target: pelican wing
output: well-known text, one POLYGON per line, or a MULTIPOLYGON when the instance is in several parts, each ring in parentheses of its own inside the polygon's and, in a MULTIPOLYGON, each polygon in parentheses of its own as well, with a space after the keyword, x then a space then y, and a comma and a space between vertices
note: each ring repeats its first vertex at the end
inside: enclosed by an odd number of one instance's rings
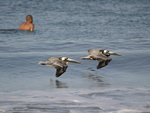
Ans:
POLYGON ((56 75, 54 76, 58 77, 61 76, 65 71, 66 73, 66 70, 68 66, 66 65, 62 67, 57 67, 56 70, 56 75))
POLYGON ((64 62, 60 61, 53 61, 53 67, 55 67, 56 71, 56 77, 62 76, 61 75, 65 72, 66 72, 67 67, 68 67, 64 62))
POLYGON ((40 61, 38 64, 50 66, 54 67, 56 70, 56 75, 54 76, 58 77, 60 76, 65 72, 66 72, 67 67, 68 67, 65 61, 64 63, 61 59, 61 57, 51 57, 46 59, 48 60, 46 62, 40 61))
POLYGON ((47 62, 48 61, 52 62, 58 60, 56 61, 60 60, 61 57, 49 57, 51 58, 47 58, 47 62))
POLYGON ((94 55, 92 54, 97 55, 102 54, 99 52, 105 50, 103 49, 94 49, 92 50, 88 50, 88 55, 94 55))
POLYGON ((97 67, 97 69, 101 68, 107 65, 108 65, 108 64, 111 60, 111 58, 106 58, 108 59, 103 60, 105 59, 101 59, 97 60, 99 61, 99 63, 97 67))
POLYGON ((38 65, 39 64, 43 65, 52 66, 54 64, 48 61, 44 62, 43 61, 39 61, 38 65))
POLYGON ((97 55, 91 55, 90 57, 94 60, 100 61, 99 62, 99 63, 97 67, 97 69, 101 68, 107 65, 108 65, 108 64, 112 59, 100 53, 97 55))
POLYGON ((85 56, 87 57, 80 57, 80 59, 87 60, 91 60, 91 57, 89 56, 85 56))

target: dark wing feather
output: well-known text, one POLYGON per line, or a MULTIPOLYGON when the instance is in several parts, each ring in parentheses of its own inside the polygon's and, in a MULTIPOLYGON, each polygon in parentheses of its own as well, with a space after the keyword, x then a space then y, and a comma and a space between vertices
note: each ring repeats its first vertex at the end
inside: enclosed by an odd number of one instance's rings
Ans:
POLYGON ((63 62, 61 61, 57 61, 53 62, 53 67, 57 68, 56 69, 56 77, 58 77, 62 75, 66 70, 68 66, 63 62))
POLYGON ((100 54, 92 56, 91 56, 93 60, 95 60, 99 61, 99 63, 97 67, 97 69, 101 68, 107 65, 108 65, 108 64, 112 59, 100 53, 100 54))
POLYGON ((68 66, 66 65, 62 67, 57 67, 56 70, 56 75, 54 76, 58 77, 61 76, 65 71, 66 73, 66 70, 68 66))
POLYGON ((102 60, 100 61, 99 59, 99 65, 98 63, 97 69, 101 68, 107 65, 108 65, 108 64, 111 60, 111 58, 110 58, 106 60, 102 60))

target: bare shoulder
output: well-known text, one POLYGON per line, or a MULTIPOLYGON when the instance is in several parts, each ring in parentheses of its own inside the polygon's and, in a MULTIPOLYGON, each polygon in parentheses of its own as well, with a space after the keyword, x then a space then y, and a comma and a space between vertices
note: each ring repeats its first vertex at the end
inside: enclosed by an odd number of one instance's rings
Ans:
POLYGON ((20 26, 27 24, 25 23, 27 22, 23 22, 20 26))
POLYGON ((23 22, 20 26, 20 28, 18 29, 23 30, 27 30, 34 31, 34 24, 27 22, 23 22))
POLYGON ((27 22, 23 22, 20 26, 20 28, 18 29, 22 30, 24 26, 26 23, 27 22))
POLYGON ((31 26, 30 29, 31 27, 30 31, 33 31, 34 29, 34 24, 31 23, 30 26, 31 26))
POLYGON ((32 23, 29 25, 34 26, 34 24, 32 23))

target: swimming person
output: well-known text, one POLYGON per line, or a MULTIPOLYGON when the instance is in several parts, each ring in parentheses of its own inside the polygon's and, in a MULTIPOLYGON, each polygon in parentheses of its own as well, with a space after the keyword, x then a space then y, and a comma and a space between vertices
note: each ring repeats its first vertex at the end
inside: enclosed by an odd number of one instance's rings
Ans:
POLYGON ((26 18, 26 22, 23 22, 20 26, 19 30, 25 30, 28 31, 26 30, 33 31, 34 29, 34 24, 32 23, 33 21, 33 17, 31 15, 27 15, 26 18))

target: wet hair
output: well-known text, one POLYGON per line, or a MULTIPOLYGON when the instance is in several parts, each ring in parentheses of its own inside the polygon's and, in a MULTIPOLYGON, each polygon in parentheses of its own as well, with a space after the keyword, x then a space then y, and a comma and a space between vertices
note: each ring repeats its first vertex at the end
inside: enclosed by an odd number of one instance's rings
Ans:
POLYGON ((26 21, 30 20, 31 18, 32 20, 32 16, 31 15, 27 15, 26 17, 26 21))

